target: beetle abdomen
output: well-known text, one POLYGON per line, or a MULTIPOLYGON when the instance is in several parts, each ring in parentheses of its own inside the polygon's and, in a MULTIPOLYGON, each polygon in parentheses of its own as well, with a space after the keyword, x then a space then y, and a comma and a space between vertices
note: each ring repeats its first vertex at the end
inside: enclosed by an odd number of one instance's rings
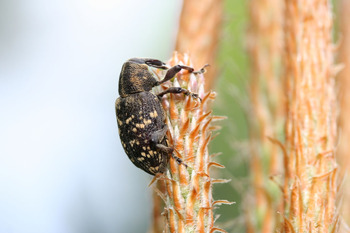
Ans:
MULTIPOLYGON (((164 119, 165 119, 164 111, 157 96, 149 92, 139 92, 141 93, 131 94, 124 98, 119 97, 116 102, 116 112, 119 130, 119 133, 123 148, 131 161, 138 167, 150 174, 163 173, 166 169, 168 161, 168 155, 164 152, 157 150, 156 145, 151 143, 151 133, 152 133, 164 127, 165 125, 164 119)), ((159 143, 167 146, 166 140, 165 136, 159 143)))

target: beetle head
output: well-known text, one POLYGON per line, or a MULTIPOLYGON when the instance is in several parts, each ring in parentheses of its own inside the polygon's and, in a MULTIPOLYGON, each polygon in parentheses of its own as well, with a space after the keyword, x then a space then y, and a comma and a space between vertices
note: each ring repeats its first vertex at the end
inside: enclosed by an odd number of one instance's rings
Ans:
POLYGON ((152 67, 160 69, 167 69, 167 67, 164 63, 160 61, 155 59, 141 58, 132 58, 125 62, 122 68, 119 79, 119 92, 120 96, 124 97, 128 95, 145 91, 151 91, 152 87, 156 85, 157 81, 154 76, 153 72, 148 67, 152 67))

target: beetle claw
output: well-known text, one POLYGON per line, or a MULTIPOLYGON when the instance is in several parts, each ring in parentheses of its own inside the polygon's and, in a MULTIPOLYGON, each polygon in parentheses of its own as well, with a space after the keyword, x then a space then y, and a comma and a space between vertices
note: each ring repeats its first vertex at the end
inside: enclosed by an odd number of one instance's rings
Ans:
POLYGON ((201 103, 202 101, 202 100, 197 93, 192 93, 190 94, 192 98, 197 99, 199 99, 201 103))
MULTIPOLYGON (((183 160, 175 155, 174 154, 173 152, 171 155, 176 161, 180 166, 181 164, 185 166, 187 169, 188 167, 188 165, 187 164, 183 162, 183 160)), ((174 148, 173 147, 174 153, 175 151, 178 155, 182 155, 174 148)))
POLYGON ((205 64, 200 70, 192 72, 193 74, 197 75, 198 74, 202 74, 206 72, 206 69, 205 68, 211 65, 207 64, 205 64))

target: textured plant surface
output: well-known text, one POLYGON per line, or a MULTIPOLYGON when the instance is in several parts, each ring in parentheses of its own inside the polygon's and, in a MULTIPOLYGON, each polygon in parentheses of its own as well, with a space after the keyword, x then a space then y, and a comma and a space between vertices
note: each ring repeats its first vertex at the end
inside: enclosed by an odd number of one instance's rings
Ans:
MULTIPOLYGON (((176 156, 180 157, 187 166, 178 163, 171 157, 170 162, 169 169, 165 176, 158 177, 157 187, 163 187, 163 190, 155 188, 157 193, 164 201, 165 205, 163 214, 166 218, 166 232, 204 232, 225 231, 215 227, 214 224, 215 219, 213 211, 216 205, 231 203, 223 200, 214 201, 212 197, 212 185, 215 183, 223 183, 227 180, 214 179, 211 177, 210 168, 215 167, 224 168, 220 164, 212 161, 212 155, 209 155, 208 149, 208 145, 214 136, 213 133, 218 127, 211 124, 215 121, 223 118, 221 117, 212 116, 209 103, 215 99, 215 93, 212 92, 204 93, 204 78, 203 74, 189 74, 188 71, 181 71, 172 81, 165 84, 160 88, 165 89, 171 86, 179 86, 198 94, 202 100, 193 98, 189 96, 184 97, 183 94, 175 95, 170 95, 163 98, 163 105, 167 113, 167 123, 169 127, 168 135, 169 143, 176 149, 176 156)), ((168 64, 171 66, 178 64, 193 66, 187 54, 183 56, 175 54, 168 64)))
POLYGON ((209 63, 211 67, 206 74, 206 79, 205 86, 206 90, 210 90, 212 88, 217 77, 216 72, 215 60, 220 37, 222 21, 223 4, 223 0, 184 0, 179 24, 179 28, 176 43, 175 50, 181 53, 188 53, 195 64, 205 64, 209 63))
POLYGON ((284 164, 285 174, 283 191, 285 204, 283 232, 335 232, 338 220, 336 205, 337 189, 337 164, 335 160, 336 130, 336 117, 334 79, 335 69, 333 61, 332 26, 332 17, 330 1, 325 0, 299 0, 295 1, 285 1, 285 39, 286 45, 285 58, 285 83, 287 98, 287 120, 285 130, 286 135, 284 164))
POLYGON ((251 109, 249 113, 250 119, 250 142, 249 142, 251 154, 250 163, 250 169, 252 177, 252 195, 247 195, 245 200, 246 224, 247 232, 261 232, 266 233, 275 231, 279 216, 276 211, 281 211, 281 193, 276 182, 272 181, 282 173, 282 157, 279 148, 271 140, 280 140, 283 132, 284 114, 283 108, 284 100, 284 96, 281 89, 282 84, 280 72, 281 68, 281 57, 283 45, 283 1, 277 0, 251 0, 249 7, 249 23, 247 39, 247 44, 251 66, 251 77, 249 85, 250 89, 251 109))
MULTIPOLYGON (((341 92, 342 116, 339 123, 344 132, 337 149, 337 125, 336 121, 338 110, 336 104, 335 76, 338 69, 333 60, 335 48, 332 43, 332 15, 330 2, 326 0, 296 0, 292 1, 262 0, 250 0, 248 34, 245 39, 251 64, 249 91, 250 100, 249 113, 249 159, 251 182, 245 180, 234 187, 243 197, 243 213, 231 223, 233 232, 244 219, 246 232, 338 232, 340 223, 338 203, 341 199, 339 184, 350 160, 347 155, 348 141, 346 120, 350 117, 347 114, 348 99, 345 91, 341 92), (339 170, 335 157, 336 150, 343 163, 339 170), (250 191, 247 196, 242 193, 247 189, 250 191)), ((177 154, 189 166, 179 165, 171 158, 169 172, 164 177, 158 177, 156 192, 162 199, 155 210, 154 226, 158 226, 158 232, 203 232, 213 232, 215 219, 213 210, 216 204, 230 203, 226 201, 214 201, 212 197, 212 183, 226 181, 213 179, 208 169, 213 166, 224 167, 212 161, 207 148, 208 144, 213 137, 212 131, 217 128, 211 124, 217 117, 211 115, 210 102, 214 100, 215 93, 206 93, 203 84, 204 76, 182 71, 175 78, 157 91, 161 91, 170 86, 180 86, 199 94, 203 101, 201 102, 188 96, 178 95, 170 95, 163 98, 163 104, 168 113, 169 137, 170 144, 176 148, 177 154)), ((194 1, 185 1, 181 17, 177 48, 186 45, 186 51, 197 48, 205 39, 205 32, 198 36, 186 26, 191 25, 202 25, 204 8, 211 6, 216 9, 209 0, 197 9, 194 1)), ((168 66, 179 64, 192 65, 188 57, 175 55, 168 66)), ((343 63, 348 63, 348 47, 343 47, 341 52, 343 63)), ((225 97, 230 107, 234 105, 231 101, 234 89, 230 88, 231 94, 225 97)), ((345 90, 349 79, 340 78, 341 85, 345 90)), ((205 57, 201 52, 193 53, 195 59, 205 57)), ((234 162, 246 159, 238 153, 234 162)), ((238 145, 236 138, 228 138, 232 144, 238 145)), ((225 59, 227 65, 234 63, 229 59, 225 59)), ((210 62, 206 60, 202 64, 195 62, 198 66, 210 62)), ((227 217, 233 219, 229 212, 225 212, 227 217)), ((202 27, 196 27, 199 35, 202 27)), ((350 208, 344 206, 344 214, 350 208)), ((241 131, 236 134, 245 134, 241 131)))
POLYGON ((340 129, 339 146, 338 144, 337 154, 339 161, 341 171, 339 176, 344 179, 342 192, 344 192, 341 205, 341 214, 343 221, 341 225, 342 227, 340 232, 349 232, 350 227, 350 180, 349 176, 350 162, 350 121, 349 123, 350 115, 350 42, 350 29, 349 25, 350 19, 350 2, 347 0, 343 0, 340 5, 341 21, 340 23, 341 27, 342 43, 339 52, 340 61, 344 68, 340 73, 338 87, 339 85, 340 114, 339 123, 340 129))

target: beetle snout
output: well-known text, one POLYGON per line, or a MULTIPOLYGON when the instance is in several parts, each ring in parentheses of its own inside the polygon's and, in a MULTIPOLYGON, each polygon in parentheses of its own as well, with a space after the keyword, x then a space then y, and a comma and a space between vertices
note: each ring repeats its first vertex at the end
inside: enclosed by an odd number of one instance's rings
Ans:
POLYGON ((163 62, 159 60, 153 59, 145 59, 145 64, 147 64, 149 66, 161 69, 168 69, 168 66, 163 62))
POLYGON ((145 64, 152 67, 160 69, 169 69, 169 68, 165 63, 161 61, 156 59, 146 58, 133 58, 128 60, 128 62, 132 63, 141 64, 145 64))

